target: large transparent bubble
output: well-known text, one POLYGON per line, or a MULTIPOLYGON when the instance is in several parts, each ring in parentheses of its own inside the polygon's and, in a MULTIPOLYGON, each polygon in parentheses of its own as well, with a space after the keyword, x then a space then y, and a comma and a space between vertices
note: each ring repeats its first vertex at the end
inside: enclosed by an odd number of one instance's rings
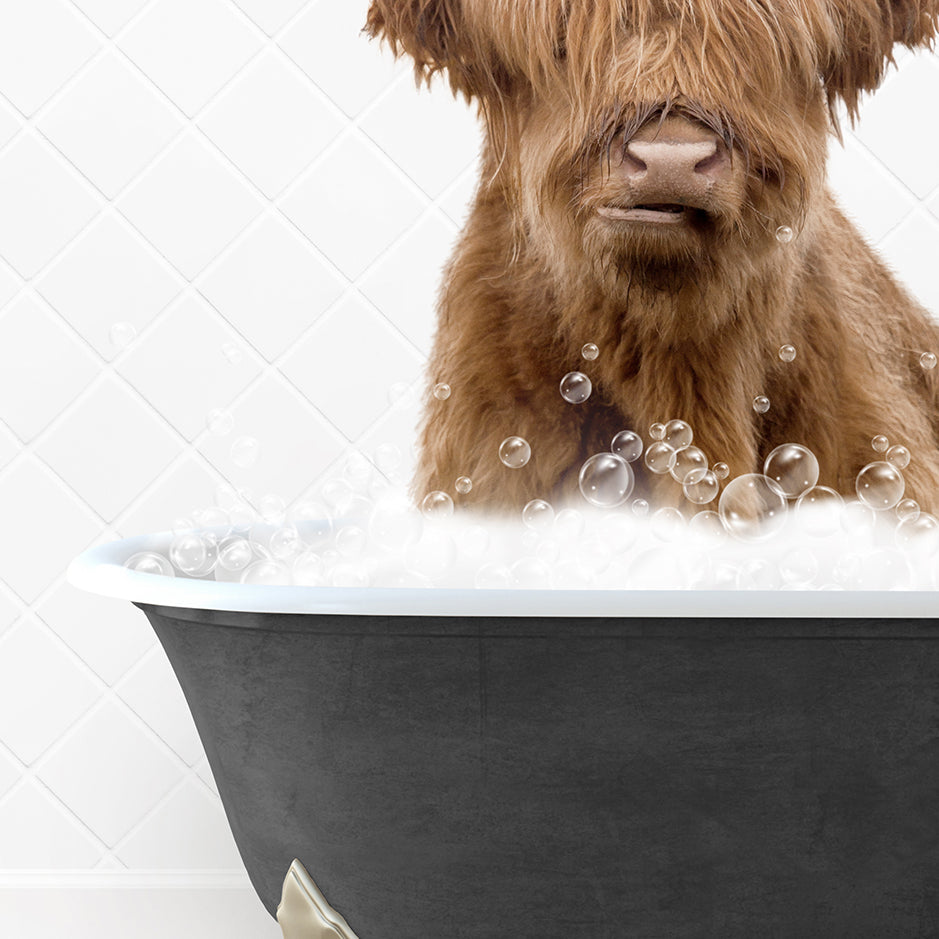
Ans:
POLYGON ((856 480, 856 490, 859 500, 874 510, 883 510, 895 507, 904 496, 905 482, 901 472, 897 467, 885 461, 877 461, 867 465, 858 474, 856 480))
POLYGON ((634 474, 628 462, 613 452, 595 454, 584 463, 579 474, 579 487, 582 494, 589 503, 600 508, 610 508, 620 505, 627 500, 634 486, 634 474))
POLYGON ((734 536, 745 541, 764 541, 780 530, 786 521, 787 505, 786 497, 780 492, 774 480, 759 474, 748 474, 738 477, 727 484, 720 498, 718 511, 726 529, 734 536))
POLYGON ((767 457, 764 463, 764 475, 774 481, 782 494, 790 499, 797 498, 817 484, 819 476, 819 466, 817 458, 808 448, 796 443, 787 443, 775 448, 767 457))

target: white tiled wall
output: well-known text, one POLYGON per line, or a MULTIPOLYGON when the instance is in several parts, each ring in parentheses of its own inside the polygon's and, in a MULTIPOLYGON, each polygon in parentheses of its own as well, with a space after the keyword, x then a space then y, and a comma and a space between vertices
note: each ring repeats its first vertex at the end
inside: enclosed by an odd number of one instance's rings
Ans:
MULTIPOLYGON (((386 440, 405 447, 414 419, 413 404, 391 404, 393 386, 417 382, 430 344, 435 288, 473 187, 479 135, 468 109, 443 90, 417 95, 407 66, 394 63, 360 35, 367 0, 0 0, 0 834, 0 935, 5 937, 260 936, 278 934, 250 893, 183 698, 141 614, 128 605, 77 593, 62 580, 68 559, 95 540, 168 527, 174 518, 211 504, 215 487, 225 482, 294 499, 357 447, 367 453, 386 440), (261 441, 257 463, 243 468, 231 459, 232 442, 243 435, 261 441), (231 411, 235 427, 223 437, 208 430, 205 417, 216 407, 231 411), (152 919, 130 928, 143 902, 152 919)), ((939 58, 907 54, 865 110, 862 125, 832 152, 832 176, 847 208, 926 304, 939 312, 939 124, 922 119, 921 104, 939 98, 939 58)))

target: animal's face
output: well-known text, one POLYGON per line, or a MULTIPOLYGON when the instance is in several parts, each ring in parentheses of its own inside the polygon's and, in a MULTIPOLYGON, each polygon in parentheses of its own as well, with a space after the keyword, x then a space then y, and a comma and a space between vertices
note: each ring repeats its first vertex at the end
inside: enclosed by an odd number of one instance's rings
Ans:
POLYGON ((454 89, 478 100, 489 132, 483 174, 501 188, 525 242, 561 280, 576 281, 588 276, 612 292, 642 281, 694 280, 732 255, 742 264, 741 245, 754 258, 773 248, 778 227, 799 229, 810 219, 814 196, 824 179, 824 158, 833 105, 840 97, 854 115, 860 93, 876 87, 896 41, 915 46, 934 36, 939 0, 515 0, 373 0, 367 27, 413 57, 420 76, 446 69, 454 89))

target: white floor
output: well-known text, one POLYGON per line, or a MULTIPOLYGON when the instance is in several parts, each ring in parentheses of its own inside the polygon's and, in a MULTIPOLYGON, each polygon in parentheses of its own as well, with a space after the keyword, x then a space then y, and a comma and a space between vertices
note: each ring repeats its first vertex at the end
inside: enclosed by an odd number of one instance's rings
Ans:
POLYGON ((251 887, 159 887, 49 887, 0 887, 0 935, 6 939, 166 939, 283 939, 280 928, 263 907, 251 887))

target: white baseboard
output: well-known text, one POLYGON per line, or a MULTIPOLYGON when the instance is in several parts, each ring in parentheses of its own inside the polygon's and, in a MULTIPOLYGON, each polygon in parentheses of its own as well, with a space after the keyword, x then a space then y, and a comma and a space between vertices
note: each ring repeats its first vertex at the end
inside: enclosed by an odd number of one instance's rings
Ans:
POLYGON ((0 935, 6 939, 141 939, 282 939, 281 929, 264 908, 243 874, 109 872, 0 872, 0 935))

